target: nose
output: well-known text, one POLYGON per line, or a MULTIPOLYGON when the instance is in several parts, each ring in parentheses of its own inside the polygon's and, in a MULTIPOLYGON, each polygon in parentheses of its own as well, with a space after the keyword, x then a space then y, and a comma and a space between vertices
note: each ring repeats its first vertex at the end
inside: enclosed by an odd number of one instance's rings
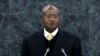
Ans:
POLYGON ((56 20, 53 18, 51 18, 50 21, 53 22, 56 20))
POLYGON ((54 21, 55 19, 52 15, 50 18, 51 21, 54 21))
POLYGON ((54 21, 56 19, 52 18, 51 17, 51 21, 54 21))

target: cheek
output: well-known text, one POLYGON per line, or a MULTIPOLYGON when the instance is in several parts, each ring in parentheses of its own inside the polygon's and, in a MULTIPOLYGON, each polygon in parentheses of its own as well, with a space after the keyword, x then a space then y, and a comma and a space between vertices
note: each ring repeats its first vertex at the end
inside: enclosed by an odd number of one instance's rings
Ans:
POLYGON ((45 18, 43 20, 44 24, 48 24, 49 21, 45 18))
POLYGON ((59 23, 59 19, 55 21, 57 22, 55 23, 59 23))

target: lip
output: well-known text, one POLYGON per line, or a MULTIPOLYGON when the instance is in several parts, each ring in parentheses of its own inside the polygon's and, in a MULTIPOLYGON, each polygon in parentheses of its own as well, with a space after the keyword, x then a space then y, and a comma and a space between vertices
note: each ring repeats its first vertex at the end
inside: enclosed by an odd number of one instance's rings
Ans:
POLYGON ((48 23, 51 25, 55 25, 55 23, 48 23))
POLYGON ((50 26, 55 26, 55 23, 49 23, 50 26))

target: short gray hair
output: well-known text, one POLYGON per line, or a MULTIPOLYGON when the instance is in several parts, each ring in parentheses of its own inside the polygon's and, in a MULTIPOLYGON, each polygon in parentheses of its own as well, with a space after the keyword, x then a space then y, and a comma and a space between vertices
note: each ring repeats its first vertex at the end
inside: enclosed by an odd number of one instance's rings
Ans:
POLYGON ((58 12, 59 12, 57 7, 56 6, 52 4, 50 4, 46 5, 44 8, 43 6, 42 13, 43 14, 51 7, 57 11, 58 12))

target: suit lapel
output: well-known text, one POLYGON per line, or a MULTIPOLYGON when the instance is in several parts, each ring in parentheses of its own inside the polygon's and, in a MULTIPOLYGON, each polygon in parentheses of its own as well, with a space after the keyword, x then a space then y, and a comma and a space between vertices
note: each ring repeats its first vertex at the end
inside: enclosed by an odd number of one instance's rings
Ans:
MULTIPOLYGON (((37 40, 36 41, 38 50, 41 54, 41 56, 43 56, 46 50, 45 43, 44 42, 44 38, 43 31, 42 31, 37 34, 38 36, 37 35, 37 40)), ((38 55, 38 54, 37 53, 37 55, 38 55)))
POLYGON ((63 39, 64 39, 62 34, 64 33, 59 30, 58 34, 57 35, 57 39, 55 43, 53 53, 52 51, 52 56, 56 56, 59 51, 61 51, 61 48, 63 48, 63 39))

